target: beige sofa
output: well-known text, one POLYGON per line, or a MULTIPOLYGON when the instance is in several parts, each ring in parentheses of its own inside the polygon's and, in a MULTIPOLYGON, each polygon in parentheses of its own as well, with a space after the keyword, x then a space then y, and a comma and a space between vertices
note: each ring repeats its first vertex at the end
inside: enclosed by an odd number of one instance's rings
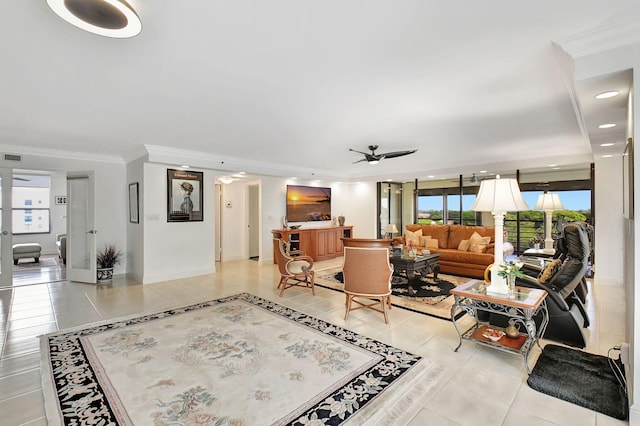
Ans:
MULTIPOLYGON (((431 225, 413 224, 406 226, 406 230, 413 232, 421 230, 423 237, 431 237, 431 240, 437 240, 437 247, 434 246, 435 242, 431 241, 428 245, 416 245, 417 250, 426 249, 433 253, 440 253, 439 263, 441 272, 446 273, 483 279, 485 268, 494 262, 494 238, 495 228, 486 226, 448 225, 431 225), (478 252, 458 250, 465 247, 465 243, 461 244, 463 240, 468 241, 475 232, 489 241, 482 250, 478 252)), ((406 245, 405 232, 403 236, 394 238, 393 242, 396 246, 400 244, 406 245)))

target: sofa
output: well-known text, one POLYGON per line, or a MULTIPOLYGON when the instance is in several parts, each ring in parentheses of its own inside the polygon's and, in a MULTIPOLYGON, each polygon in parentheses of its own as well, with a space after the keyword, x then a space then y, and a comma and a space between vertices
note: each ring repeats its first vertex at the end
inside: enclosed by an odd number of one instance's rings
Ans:
POLYGON ((487 226, 419 224, 411 224, 406 226, 404 235, 393 239, 393 246, 403 245, 407 246, 407 231, 414 233, 421 233, 423 238, 420 239, 420 243, 414 246, 418 251, 427 250, 432 253, 440 253, 439 263, 441 272, 445 273, 482 279, 486 268, 494 262, 494 240, 495 228, 487 226), (474 250, 469 250, 469 242, 474 232, 482 238, 482 244, 475 245, 474 250))

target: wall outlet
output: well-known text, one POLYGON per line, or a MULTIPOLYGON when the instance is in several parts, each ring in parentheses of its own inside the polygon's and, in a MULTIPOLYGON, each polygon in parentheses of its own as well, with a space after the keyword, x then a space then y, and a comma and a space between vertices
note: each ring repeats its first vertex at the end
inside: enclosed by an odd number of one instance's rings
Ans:
POLYGON ((621 343, 620 348, 620 360, 623 364, 627 365, 629 364, 630 352, 630 348, 628 343, 621 343))

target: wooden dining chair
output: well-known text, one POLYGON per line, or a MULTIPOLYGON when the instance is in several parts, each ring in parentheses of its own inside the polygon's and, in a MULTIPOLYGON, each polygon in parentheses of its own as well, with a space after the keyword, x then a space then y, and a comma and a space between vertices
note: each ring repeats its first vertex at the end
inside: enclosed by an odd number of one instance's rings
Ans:
POLYGON ((346 297, 346 309, 345 320, 348 319, 350 311, 365 308, 371 309, 383 313, 385 322, 388 323, 387 309, 391 309, 390 297, 391 293, 391 280, 393 268, 389 261, 389 248, 351 247, 344 247, 344 264, 343 268, 344 290, 346 297), (354 307, 353 303, 359 305, 354 307))

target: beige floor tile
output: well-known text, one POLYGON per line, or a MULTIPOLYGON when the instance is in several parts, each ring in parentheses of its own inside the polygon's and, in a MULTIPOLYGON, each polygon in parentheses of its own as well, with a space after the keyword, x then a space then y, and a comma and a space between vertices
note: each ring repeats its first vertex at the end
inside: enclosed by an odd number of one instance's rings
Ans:
MULTIPOLYGON (((83 325, 108 319, 155 312, 244 292, 248 292, 353 331, 433 360, 441 366, 443 382, 425 402, 423 409, 410 421, 411 426, 428 425, 576 425, 618 426, 628 424, 531 390, 526 384, 526 371, 521 357, 489 349, 465 340, 456 353, 459 338, 451 322, 394 308, 390 311, 390 324, 385 324, 381 314, 370 310, 359 310, 351 313, 348 321, 344 320, 344 293, 318 287, 314 297, 308 289, 290 288, 281 298, 276 287, 279 276, 275 264, 244 261, 216 263, 217 273, 205 276, 144 285, 117 275, 112 283, 97 285, 63 282, 0 291, 0 385, 2 424, 46 424, 39 378, 39 344, 35 334, 83 325), (10 304, 16 294, 18 303, 10 304)), ((589 284, 591 288, 588 307, 593 323, 586 331, 589 353, 606 353, 607 346, 619 342, 624 333, 624 290, 619 286, 589 284), (615 328, 619 334, 610 331, 615 328)), ((314 264, 315 271, 341 266, 341 258, 314 264)), ((474 321, 466 315, 458 321, 461 330, 466 330, 474 321)), ((534 365, 541 349, 535 347, 530 358, 530 366, 534 365)))

